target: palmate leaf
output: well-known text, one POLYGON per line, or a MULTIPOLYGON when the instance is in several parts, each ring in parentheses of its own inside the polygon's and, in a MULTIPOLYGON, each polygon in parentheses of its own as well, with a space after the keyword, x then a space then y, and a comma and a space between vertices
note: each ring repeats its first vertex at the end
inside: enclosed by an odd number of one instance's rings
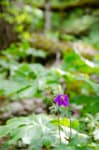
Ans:
MULTIPOLYGON (((75 84, 77 83, 79 87, 79 92, 82 93, 83 89, 87 89, 86 92, 87 90, 90 94, 90 91, 95 92, 93 93, 98 94, 99 89, 99 85, 91 80, 90 81, 89 75, 84 73, 80 73, 76 71, 65 71, 61 69, 57 68, 53 69, 53 68, 49 70, 44 68, 42 65, 38 64, 30 64, 24 63, 20 65, 16 67, 17 68, 13 70, 11 74, 10 80, 0 80, 0 93, 6 96, 15 97, 27 97, 40 96, 41 98, 43 91, 44 93, 47 89, 47 86, 51 91, 55 92, 55 90, 57 86, 61 86, 60 83, 61 78, 63 78, 68 85, 67 87, 68 89, 68 86, 74 86, 75 88, 75 85, 71 83, 77 82, 75 84)), ((63 92, 62 90, 61 92, 63 92)))
MULTIPOLYGON (((12 119, 7 122, 6 126, 3 127, 3 125, 0 129, 0 137, 8 135, 10 136, 9 145, 12 145, 13 144, 20 139, 21 139, 24 144, 29 144, 31 146, 33 146, 33 145, 31 145, 33 140, 34 141, 38 141, 42 144, 38 146, 42 146, 43 142, 47 141, 52 142, 51 140, 53 139, 50 139, 56 135, 54 135, 52 136, 53 131, 54 133, 55 127, 50 124, 49 125, 49 120, 50 118, 44 115, 40 115, 37 117, 34 115, 29 116, 31 117, 24 117, 16 118, 12 119)), ((34 142, 33 143, 35 144, 35 142, 34 142)), ((36 146, 34 145, 34 146, 34 147, 36 146)), ((36 142, 37 143, 39 142, 36 142)))
MULTIPOLYGON (((34 114, 28 117, 21 117, 15 118, 8 120, 6 125, 0 127, 0 138, 7 136, 9 137, 9 141, 8 139, 7 144, 10 146, 14 144, 20 140, 21 140, 24 145, 28 145, 29 149, 40 150, 41 147, 45 145, 45 147, 53 146, 56 147, 59 143, 59 139, 58 128, 51 123, 52 118, 51 116, 43 115, 45 114, 39 115, 34 115, 34 114)), ((65 137, 66 139, 69 135, 70 129, 62 126, 61 135, 62 143, 66 142, 66 141, 65 137)), ((75 130, 72 129, 72 136, 78 135, 81 139, 82 138, 86 139, 87 136, 79 133, 75 130)))
POLYGON ((35 86, 34 88, 30 85, 32 84, 26 83, 24 84, 18 83, 14 81, 7 80, 3 80, 1 81, 0 79, 0 83, 3 83, 1 84, 0 85, 0 95, 2 96, 3 95, 12 99, 20 98, 27 97, 33 97, 34 92, 35 94, 36 88, 35 86))

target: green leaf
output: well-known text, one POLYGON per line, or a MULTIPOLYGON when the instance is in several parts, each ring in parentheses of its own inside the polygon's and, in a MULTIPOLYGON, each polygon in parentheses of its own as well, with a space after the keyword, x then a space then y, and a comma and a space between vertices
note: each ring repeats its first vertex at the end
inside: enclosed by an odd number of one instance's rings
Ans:
POLYGON ((61 125, 65 126, 70 127, 70 120, 67 118, 63 118, 59 120, 57 119, 51 120, 51 123, 57 126, 60 125, 61 125))

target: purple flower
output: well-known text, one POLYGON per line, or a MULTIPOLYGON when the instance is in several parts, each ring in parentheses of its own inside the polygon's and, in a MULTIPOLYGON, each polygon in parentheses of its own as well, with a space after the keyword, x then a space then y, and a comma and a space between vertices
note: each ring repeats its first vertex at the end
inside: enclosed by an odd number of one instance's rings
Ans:
POLYGON ((54 99, 54 103, 55 103, 60 107, 61 106, 68 107, 69 105, 69 100, 68 95, 58 94, 60 95, 57 95, 54 99))

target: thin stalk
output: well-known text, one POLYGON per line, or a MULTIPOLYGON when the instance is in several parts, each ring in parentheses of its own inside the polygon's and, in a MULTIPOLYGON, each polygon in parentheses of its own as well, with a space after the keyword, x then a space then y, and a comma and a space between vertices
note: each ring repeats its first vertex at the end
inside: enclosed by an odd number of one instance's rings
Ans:
POLYGON ((61 138, 60 125, 60 115, 59 106, 58 109, 58 128, 60 140, 60 145, 61 143, 61 138))
POLYGON ((70 119, 70 133, 69 138, 69 142, 71 142, 72 134, 71 122, 71 117, 70 119))

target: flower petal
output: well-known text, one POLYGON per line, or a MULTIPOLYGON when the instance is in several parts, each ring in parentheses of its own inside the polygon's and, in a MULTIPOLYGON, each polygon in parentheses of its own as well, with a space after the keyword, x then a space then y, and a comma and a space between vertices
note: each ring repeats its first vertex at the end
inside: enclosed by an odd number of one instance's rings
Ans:
POLYGON ((60 94, 56 96, 54 100, 55 104, 56 102, 59 107, 61 106, 68 107, 69 105, 69 100, 68 95, 66 95, 60 94))
POLYGON ((63 103, 64 101, 64 106, 67 107, 69 106, 69 100, 68 95, 64 95, 64 99, 63 103))
POLYGON ((59 102, 62 95, 63 94, 61 94, 57 95, 54 99, 54 101, 55 103, 59 102))

